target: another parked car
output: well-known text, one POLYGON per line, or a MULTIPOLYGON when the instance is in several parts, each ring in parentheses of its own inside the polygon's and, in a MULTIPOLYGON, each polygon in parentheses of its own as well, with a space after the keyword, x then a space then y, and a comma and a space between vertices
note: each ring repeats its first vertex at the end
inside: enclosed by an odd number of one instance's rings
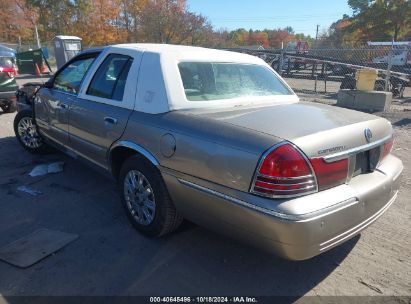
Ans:
POLYGON ((0 51, 0 107, 4 112, 9 113, 16 111, 16 96, 15 96, 18 86, 16 82, 15 77, 17 73, 17 69, 15 63, 15 57, 12 56, 12 54, 2 54, 0 51))
POLYGON ((108 173, 118 182, 120 195, 130 221, 141 233, 155 238, 174 231, 184 218, 219 232, 241 239, 289 259, 302 260, 322 253, 353 237, 380 217, 394 202, 398 193, 402 162, 390 153, 393 143, 393 128, 387 120, 368 114, 315 103, 301 102, 285 81, 262 60, 254 56, 231 52, 183 46, 140 44, 127 44, 86 51, 66 63, 26 104, 19 104, 20 109, 14 124, 16 136, 25 149, 34 153, 45 152, 49 144, 108 173))
POLYGON ((0 44, 0 54, 2 55, 6 54, 6 56, 10 56, 15 57, 16 52, 17 51, 13 49, 6 46, 0 44))

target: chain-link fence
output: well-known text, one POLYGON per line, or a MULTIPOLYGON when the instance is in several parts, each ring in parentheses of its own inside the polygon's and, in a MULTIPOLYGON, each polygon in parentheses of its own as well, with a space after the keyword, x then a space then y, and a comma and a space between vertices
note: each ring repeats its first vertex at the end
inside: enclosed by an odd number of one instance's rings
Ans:
POLYGON ((411 43, 371 43, 363 47, 355 48, 313 48, 301 47, 270 50, 252 49, 231 49, 233 50, 257 56, 269 63, 275 70, 283 76, 296 92, 300 94, 321 95, 325 98, 335 99, 337 92, 341 89, 356 89, 356 74, 358 70, 371 69, 378 72, 374 89, 380 91, 391 91, 395 99, 406 100, 411 98, 411 90, 410 86, 411 76, 411 43))
MULTIPOLYGON (((229 49, 231 50, 246 53, 260 57, 268 63, 278 72, 282 75, 296 92, 303 96, 314 98, 335 99, 339 89, 356 89, 356 80, 355 76, 358 70, 365 69, 372 69, 378 71, 378 76, 376 80, 374 90, 391 91, 397 100, 411 100, 411 42, 395 43, 371 43, 355 48, 342 47, 338 48, 332 47, 327 47, 323 44, 309 48, 307 44, 291 43, 282 49, 244 48, 229 49)), ((56 71, 53 42, 42 43, 42 49, 53 71, 56 71)), ((0 44, 14 49, 19 52, 37 49, 37 45, 23 45, 4 43, 0 44)), ((83 45, 83 49, 90 48, 83 45)))

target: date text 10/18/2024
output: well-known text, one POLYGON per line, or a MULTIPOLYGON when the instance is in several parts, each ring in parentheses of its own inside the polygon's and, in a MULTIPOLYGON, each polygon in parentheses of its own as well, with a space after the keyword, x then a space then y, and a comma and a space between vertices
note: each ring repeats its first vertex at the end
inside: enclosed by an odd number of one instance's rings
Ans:
POLYGON ((258 300, 254 297, 247 297, 239 296, 237 297, 150 297, 150 303, 258 303, 258 300))

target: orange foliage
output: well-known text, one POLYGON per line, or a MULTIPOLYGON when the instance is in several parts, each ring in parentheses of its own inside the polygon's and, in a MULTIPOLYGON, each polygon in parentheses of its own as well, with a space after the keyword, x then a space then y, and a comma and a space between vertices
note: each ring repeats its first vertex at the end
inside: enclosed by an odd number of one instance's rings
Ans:
POLYGON ((92 0, 85 18, 77 21, 75 25, 70 30, 70 34, 77 35, 83 39, 83 44, 90 46, 98 46, 123 42, 125 41, 127 35, 126 31, 118 26, 120 22, 120 4, 121 0, 92 0))
POLYGON ((83 46, 100 46, 110 44, 129 42, 153 42, 197 45, 215 47, 262 46, 266 48, 279 48, 282 44, 296 39, 289 29, 284 29, 256 31, 241 29, 229 32, 227 30, 215 31, 206 17, 189 11, 186 0, 0 0, 0 41, 17 43, 20 36, 23 44, 29 44, 35 42, 34 27, 37 26, 40 37, 41 43, 49 42, 57 35, 74 35, 83 38, 83 46))
POLYGON ((25 0, 16 0, 12 1, 0 1, 0 40, 4 41, 17 43, 19 37, 23 40, 31 40, 34 36, 33 37, 34 29, 34 21, 36 20, 37 16, 36 12, 26 9, 26 5, 25 0))
POLYGON ((352 22, 351 21, 346 19, 341 19, 343 20, 338 21, 335 26, 336 29, 340 30, 345 28, 352 24, 352 22))
POLYGON ((265 48, 268 48, 269 46, 268 34, 265 32, 254 32, 249 36, 248 43, 250 45, 261 45, 265 48))

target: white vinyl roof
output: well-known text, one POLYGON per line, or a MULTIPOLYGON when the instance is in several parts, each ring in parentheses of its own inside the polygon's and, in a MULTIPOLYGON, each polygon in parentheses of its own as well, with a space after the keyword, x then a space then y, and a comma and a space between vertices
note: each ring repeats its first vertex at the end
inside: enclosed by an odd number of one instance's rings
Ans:
MULTIPOLYGON (((250 101, 234 99, 189 102, 186 97, 178 65, 181 62, 217 62, 247 64, 253 64, 267 67, 281 79, 281 77, 263 60, 255 56, 235 52, 197 47, 161 44, 139 44, 122 44, 109 46, 105 49, 104 53, 126 53, 135 58, 142 58, 139 68, 139 74, 137 88, 136 105, 135 109, 142 112, 155 114, 174 110, 196 108, 225 107, 239 105, 250 101)), ((298 97, 294 94, 290 95, 286 95, 265 97, 258 97, 252 98, 256 102, 270 102, 277 101, 294 102, 298 101, 298 97)), ((292 91, 292 89, 283 81, 284 84, 292 91)))
POLYGON ((231 62, 255 64, 266 63, 259 58, 251 55, 228 51, 197 47, 180 45, 160 44, 145 44, 135 43, 133 44, 120 44, 111 46, 114 48, 130 49, 145 52, 158 53, 160 56, 165 55, 171 59, 173 58, 177 60, 192 60, 220 62, 231 62))
POLYGON ((75 36, 71 36, 59 35, 54 38, 58 38, 64 40, 82 40, 82 38, 75 36))

